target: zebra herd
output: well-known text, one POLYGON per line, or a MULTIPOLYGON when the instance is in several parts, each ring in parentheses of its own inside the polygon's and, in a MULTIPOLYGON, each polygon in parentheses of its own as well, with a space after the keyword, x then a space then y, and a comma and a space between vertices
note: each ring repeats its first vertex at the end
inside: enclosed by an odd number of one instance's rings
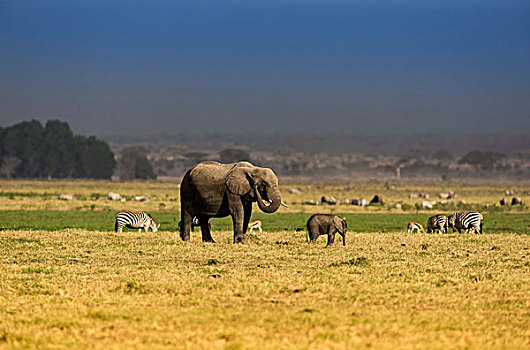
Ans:
MULTIPOLYGON (((452 228, 453 232, 458 231, 460 234, 462 230, 466 230, 466 233, 473 232, 479 234, 483 234, 483 215, 477 211, 467 211, 454 213, 448 216, 441 214, 434 215, 429 218, 427 224, 427 233, 448 233, 448 229, 452 228)), ((120 211, 115 215, 115 232, 122 232, 124 226, 130 228, 138 228, 140 233, 143 227, 147 233, 149 229, 156 233, 161 224, 157 225, 152 216, 144 212, 120 211)), ((409 222, 408 229, 409 233, 416 231, 421 233, 425 231, 421 223, 417 222, 409 222)), ((250 230, 257 229, 262 233, 261 223, 260 219, 250 222, 248 226, 250 230)), ((193 225, 199 226, 198 218, 193 218, 193 225)), ((208 224, 211 229, 211 224, 209 220, 208 224)))
MULTIPOLYGON (((464 212, 458 212, 447 216, 443 214, 439 214, 429 217, 427 224, 427 233, 433 233, 437 231, 439 233, 448 233, 448 229, 452 227, 453 232, 457 231, 460 233, 465 229, 467 233, 472 232, 479 234, 483 234, 483 215, 476 211, 468 211, 464 212)), ((410 222, 408 225, 408 232, 414 232, 415 229, 419 232, 425 232, 421 224, 416 222, 410 222)))

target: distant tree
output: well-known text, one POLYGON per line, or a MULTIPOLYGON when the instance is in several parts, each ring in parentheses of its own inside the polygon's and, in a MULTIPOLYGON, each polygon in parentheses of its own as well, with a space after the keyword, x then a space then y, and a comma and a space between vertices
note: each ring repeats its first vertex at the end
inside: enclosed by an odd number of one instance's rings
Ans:
POLYGON ((190 151, 192 152, 187 152, 182 155, 190 160, 190 164, 194 164, 205 159, 208 155, 209 154, 204 152, 198 151, 190 151))
POLYGON ((289 147, 281 147, 283 148, 276 149, 275 153, 279 156, 285 157, 288 156, 292 155, 295 151, 293 148, 289 147))
POLYGON ((156 176, 153 169, 152 165, 148 159, 147 158, 145 154, 141 154, 136 160, 135 173, 135 177, 138 179, 156 179, 156 176))
POLYGON ((94 137, 75 136, 67 123, 56 120, 48 121, 44 128, 39 121, 32 120, 19 123, 6 128, 0 128, 0 175, 7 177, 26 177, 30 178, 49 177, 63 178, 68 177, 79 177, 110 178, 115 164, 114 156, 109 147, 105 142, 98 140, 94 137))
POLYGON ((454 154, 450 151, 449 150, 441 149, 442 150, 438 150, 434 153, 433 158, 438 160, 441 161, 453 161, 455 158, 454 154))
POLYGON ((499 153, 489 151, 485 152, 475 150, 467 153, 463 158, 459 160, 458 164, 469 164, 485 170, 493 169, 496 165, 506 158, 506 155, 499 153))
POLYGON ((156 175, 151 164, 147 158, 144 150, 140 147, 136 146, 128 147, 122 150, 119 157, 117 174, 121 180, 140 179, 152 179, 156 178, 156 175))
POLYGON ((42 148, 42 176, 58 178, 73 177, 80 165, 79 160, 77 156, 73 132, 71 130, 68 123, 57 120, 48 120, 44 129, 44 134, 42 148))
POLYGON ((116 166, 116 160, 114 159, 114 155, 109 146, 106 142, 99 140, 92 136, 86 138, 83 136, 76 137, 77 142, 78 153, 81 160, 82 177, 102 179, 110 179, 116 166))
POLYGON ((515 154, 518 158, 526 160, 530 160, 530 149, 521 149, 516 151, 515 150, 515 154))
POLYGON ((44 130, 40 122, 34 120, 29 121, 25 121, 4 129, 4 134, 2 138, 4 157, 9 156, 14 157, 20 160, 13 172, 13 176, 18 177, 42 177, 43 173, 42 161, 43 159, 43 150, 44 130))
POLYGON ((0 175, 4 177, 11 178, 14 174, 17 167, 21 162, 22 161, 18 158, 10 155, 7 155, 2 158, 0 168, 0 175))
POLYGON ((244 149, 240 148, 229 148, 223 150, 219 152, 220 160, 223 163, 232 163, 240 161, 250 161, 250 155, 248 151, 244 149))

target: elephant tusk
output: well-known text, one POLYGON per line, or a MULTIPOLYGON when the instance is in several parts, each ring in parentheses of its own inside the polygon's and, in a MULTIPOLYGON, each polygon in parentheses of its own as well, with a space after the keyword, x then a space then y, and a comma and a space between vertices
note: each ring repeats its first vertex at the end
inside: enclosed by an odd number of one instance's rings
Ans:
POLYGON ((282 205, 287 208, 289 208, 289 206, 282 201, 281 200, 281 205, 282 205))

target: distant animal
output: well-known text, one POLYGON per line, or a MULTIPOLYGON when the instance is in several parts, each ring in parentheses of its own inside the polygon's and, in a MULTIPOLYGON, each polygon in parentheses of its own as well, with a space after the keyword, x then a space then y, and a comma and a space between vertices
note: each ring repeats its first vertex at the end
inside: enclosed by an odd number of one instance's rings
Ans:
POLYGON ((338 200, 333 196, 322 196, 321 199, 321 203, 323 204, 334 205, 338 203, 338 200))
POLYGON ((413 233, 415 229, 418 233, 425 233, 425 231, 421 223, 415 222, 409 222, 407 228, 408 226, 408 233, 413 233))
POLYGON ((504 198, 502 198, 499 202, 500 205, 502 206, 507 205, 507 200, 504 198))
POLYGON ((421 207, 424 208, 431 209, 434 207, 432 206, 436 204, 436 201, 423 200, 421 203, 421 207))
POLYGON ((121 211, 116 214, 115 219, 115 232, 122 232, 124 226, 131 228, 138 228, 140 233, 143 227, 147 233, 150 227, 153 233, 157 231, 161 224, 157 225, 152 216, 144 212, 121 211))
POLYGON ((458 212, 453 214, 448 217, 448 227, 452 228, 453 232, 457 231, 461 234, 461 230, 464 229, 468 232, 472 231, 482 234, 483 232, 483 215, 476 211, 467 211, 465 212, 458 212))
POLYGON ((119 193, 109 192, 108 195, 108 199, 110 200, 119 201, 123 201, 123 199, 119 193))
POLYGON ((511 205, 515 205, 522 204, 522 199, 519 197, 513 197, 511 203, 511 205))
POLYGON ((315 243, 317 238, 321 235, 327 234, 328 238, 326 247, 327 247, 334 243, 335 235, 337 231, 342 237, 343 241, 343 245, 345 245, 345 239, 347 228, 347 222, 342 218, 338 216, 330 214, 313 214, 308 220, 306 225, 307 231, 307 239, 309 243, 315 243))
POLYGON ((260 232, 262 232, 262 227, 261 229, 262 222, 260 220, 257 220, 249 222, 248 227, 250 232, 254 231, 252 230, 255 229, 259 229, 260 232))
POLYGON ((435 230, 438 230, 438 233, 447 233, 448 231, 448 219, 446 215, 442 214, 439 214, 432 216, 428 219, 427 226, 427 233, 435 233, 435 230))
POLYGON ((377 195, 375 195, 372 199, 369 204, 379 204, 383 205, 384 203, 383 198, 381 196, 377 195))
POLYGON ((352 205, 363 206, 364 206, 368 205, 368 201, 364 198, 359 198, 361 199, 353 199, 351 202, 352 205))

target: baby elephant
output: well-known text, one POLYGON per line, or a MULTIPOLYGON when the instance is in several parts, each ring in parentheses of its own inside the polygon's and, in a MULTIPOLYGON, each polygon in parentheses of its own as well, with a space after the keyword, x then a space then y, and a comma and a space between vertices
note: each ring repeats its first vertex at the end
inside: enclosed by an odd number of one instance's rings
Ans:
POLYGON ((335 233, 338 232, 342 236, 343 240, 343 245, 345 245, 345 237, 347 229, 347 222, 343 219, 335 215, 327 214, 314 214, 307 220, 307 225, 308 243, 315 243, 318 236, 326 234, 328 235, 328 239, 326 247, 334 243, 335 233))

